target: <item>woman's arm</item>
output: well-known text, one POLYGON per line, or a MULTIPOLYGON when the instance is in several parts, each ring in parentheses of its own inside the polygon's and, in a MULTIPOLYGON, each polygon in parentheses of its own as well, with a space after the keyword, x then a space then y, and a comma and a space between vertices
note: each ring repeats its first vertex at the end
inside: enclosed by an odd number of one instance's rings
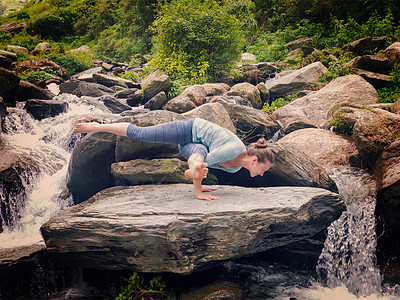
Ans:
POLYGON ((220 198, 211 194, 202 193, 205 191, 210 191, 215 189, 203 189, 202 184, 202 179, 206 177, 208 173, 207 165, 204 161, 203 156, 197 153, 193 153, 188 159, 189 170, 185 171, 185 176, 193 179, 194 191, 197 199, 206 200, 214 200, 220 198))
POLYGON ((99 132, 105 132, 114 134, 122 136, 127 136, 126 133, 128 127, 130 123, 119 123, 101 124, 93 122, 94 123, 78 123, 76 124, 74 130, 73 128, 73 133, 78 133, 99 132))

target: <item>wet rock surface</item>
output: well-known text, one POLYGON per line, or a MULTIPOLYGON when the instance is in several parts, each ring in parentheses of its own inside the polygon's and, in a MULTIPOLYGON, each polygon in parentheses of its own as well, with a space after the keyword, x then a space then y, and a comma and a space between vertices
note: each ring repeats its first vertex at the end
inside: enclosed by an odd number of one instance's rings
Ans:
POLYGON ((42 226, 41 230, 46 243, 48 252, 64 263, 103 269, 133 269, 144 272, 169 272, 185 274, 219 264, 226 260, 246 256, 284 245, 313 236, 326 228, 346 208, 339 195, 323 189, 298 187, 246 188, 219 186, 215 194, 221 197, 218 201, 200 201, 195 199, 191 185, 179 184, 163 186, 114 187, 100 192, 87 201, 65 210, 42 226))

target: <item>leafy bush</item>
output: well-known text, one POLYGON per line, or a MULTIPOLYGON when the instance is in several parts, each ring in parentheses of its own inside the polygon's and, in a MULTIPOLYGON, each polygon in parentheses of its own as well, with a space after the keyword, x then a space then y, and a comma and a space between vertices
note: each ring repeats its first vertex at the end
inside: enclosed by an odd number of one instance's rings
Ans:
POLYGON ((250 52, 256 55, 259 61, 283 61, 289 51, 285 46, 287 43, 300 38, 307 37, 314 37, 313 41, 310 42, 312 46, 317 46, 319 42, 318 36, 321 36, 325 29, 321 24, 312 24, 307 20, 303 20, 294 26, 288 26, 283 29, 280 29, 274 32, 265 32, 260 34, 254 42, 253 44, 248 47, 250 52))
POLYGON ((398 65, 397 65, 390 74, 391 76, 391 83, 386 87, 377 90, 380 104, 381 103, 393 103, 400 99, 400 66, 398 65))
POLYGON ((355 121, 353 121, 342 116, 343 115, 338 115, 338 116, 334 118, 331 122, 332 127, 333 131, 346 135, 350 136, 354 133, 353 132, 355 121))
POLYGON ((51 38, 55 40, 59 40, 63 37, 70 32, 70 28, 66 26, 61 18, 54 15, 47 15, 40 18, 34 22, 32 27, 34 32, 38 34, 44 38, 51 38))
POLYGON ((46 71, 39 70, 35 71, 32 71, 24 72, 17 75, 23 80, 26 81, 31 82, 38 79, 41 80, 47 80, 52 78, 50 76, 46 74, 46 71))
POLYGON ((288 104, 298 98, 298 96, 294 95, 289 95, 284 97, 278 98, 275 100, 270 103, 272 104, 265 102, 262 110, 264 111, 272 114, 274 111, 287 104, 288 104))
POLYGON ((241 46, 243 33, 241 29, 241 24, 228 10, 224 3, 211 0, 173 0, 163 4, 158 12, 154 25, 154 30, 157 35, 154 38, 154 47, 155 53, 151 64, 167 72, 173 79, 184 78, 197 82, 203 82, 216 77, 225 71, 229 71, 241 52, 241 46))
POLYGON ((348 75, 353 73, 350 67, 345 64, 351 59, 351 54, 349 53, 339 52, 344 54, 340 55, 339 54, 339 59, 337 61, 333 61, 329 63, 328 71, 326 73, 322 73, 319 77, 319 81, 322 82, 329 82, 334 79, 338 77, 348 75))
POLYGON ((333 18, 331 22, 332 23, 333 33, 336 39, 336 47, 340 47, 344 45, 352 42, 358 39, 369 36, 381 36, 386 35, 391 36, 395 35, 399 33, 399 26, 397 25, 391 12, 389 11, 385 17, 381 18, 376 14, 372 15, 365 23, 359 23, 354 19, 350 17, 346 20, 338 20, 337 18, 333 18))
POLYGON ((93 55, 87 52, 78 51, 74 52, 65 53, 57 54, 52 54, 48 56, 48 58, 66 69, 71 75, 88 69, 92 67, 93 55))
POLYGON ((109 61, 131 61, 131 56, 138 53, 143 54, 147 51, 145 40, 140 38, 134 39, 136 38, 128 37, 124 36, 124 31, 120 24, 109 27, 109 28, 100 33, 98 40, 94 49, 97 55, 104 60, 109 61))
POLYGON ((146 300, 151 300, 149 299, 155 300, 160 299, 158 300, 170 299, 170 298, 165 291, 165 283, 162 281, 160 276, 155 277, 150 281, 148 285, 145 284, 143 277, 139 275, 135 272, 128 280, 129 284, 125 287, 121 287, 122 291, 114 300, 133 300, 137 299, 146 300))
POLYGON ((125 72, 117 75, 119 76, 119 77, 130 80, 134 82, 136 82, 139 76, 139 74, 134 72, 125 72))

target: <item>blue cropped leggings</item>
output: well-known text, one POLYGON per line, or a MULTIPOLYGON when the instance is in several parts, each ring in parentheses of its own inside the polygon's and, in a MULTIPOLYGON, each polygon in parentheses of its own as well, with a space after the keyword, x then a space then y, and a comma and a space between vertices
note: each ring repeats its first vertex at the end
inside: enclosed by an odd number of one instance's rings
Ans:
POLYGON ((195 119, 190 119, 186 120, 173 121, 152 126, 145 127, 141 127, 131 124, 128 126, 126 134, 131 138, 139 141, 152 143, 173 144, 178 145, 180 154, 187 159, 194 153, 200 153, 205 159, 208 153, 208 149, 205 145, 198 143, 193 143, 192 130, 195 119))

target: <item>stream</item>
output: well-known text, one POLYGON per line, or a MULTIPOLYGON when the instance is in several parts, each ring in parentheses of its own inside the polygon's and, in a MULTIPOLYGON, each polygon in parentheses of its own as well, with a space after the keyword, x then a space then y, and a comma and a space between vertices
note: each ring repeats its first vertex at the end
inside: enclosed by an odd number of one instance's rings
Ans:
MULTIPOLYGON (((246 299, 328 299, 332 300, 363 299, 400 299, 400 289, 398 285, 386 282, 382 277, 377 266, 375 253, 376 245, 375 222, 374 214, 375 200, 370 188, 374 183, 370 175, 357 169, 348 168, 344 169, 326 169, 338 186, 339 192, 343 197, 347 206, 347 211, 328 228, 326 241, 317 263, 312 270, 261 262, 255 265, 230 264, 227 268, 243 268, 252 271, 247 280, 248 289, 246 299)), ((15 108, 8 108, 9 114, 6 118, 4 128, 6 133, 2 135, 3 139, 18 152, 29 155, 38 165, 39 175, 26 174, 25 187, 27 193, 24 207, 17 203, 13 206, 17 210, 12 212, 14 221, 11 226, 3 226, 3 231, 0 235, 0 250, 13 249, 18 247, 44 244, 39 231, 40 226, 66 207, 72 205, 72 200, 66 187, 66 178, 69 159, 74 146, 81 136, 72 134, 73 123, 77 120, 83 120, 105 115, 111 119, 119 117, 104 112, 101 107, 93 105, 93 101, 80 99, 76 96, 61 94, 56 99, 68 102, 69 108, 67 112, 53 118, 48 118, 41 121, 34 120, 22 107, 22 102, 15 108)), ((0 200, 5 197, 0 189, 0 200)))

